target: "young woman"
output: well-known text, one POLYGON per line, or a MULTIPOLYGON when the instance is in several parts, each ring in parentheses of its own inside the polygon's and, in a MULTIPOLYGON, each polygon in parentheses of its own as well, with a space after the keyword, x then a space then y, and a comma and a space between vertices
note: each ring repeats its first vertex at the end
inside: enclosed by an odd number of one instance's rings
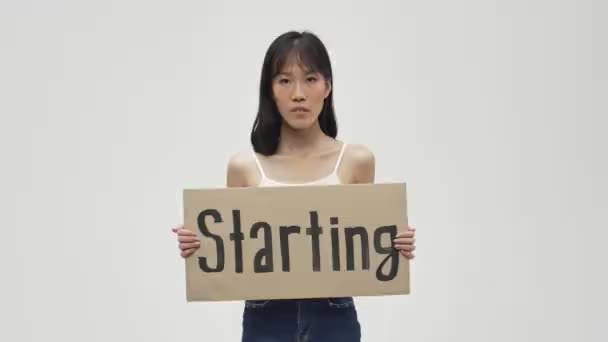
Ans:
MULTIPOLYGON (((275 39, 266 53, 261 75, 259 107, 251 134, 252 151, 236 154, 230 159, 227 169, 227 187, 296 186, 319 184, 339 184, 374 183, 375 162, 373 153, 363 145, 346 143, 336 139, 337 127, 333 103, 333 81, 331 64, 325 46, 313 33, 288 32, 275 39)), ((353 342, 360 341, 361 333, 353 298, 339 298, 288 300, 245 300, 242 342, 267 341, 302 341, 323 342, 328 341, 353 342)), ((201 245, 194 232, 184 229, 182 225, 172 229, 177 233, 182 257, 187 258, 201 245)), ((393 243, 404 258, 414 259, 415 228, 408 227, 408 231, 399 234, 393 243)))

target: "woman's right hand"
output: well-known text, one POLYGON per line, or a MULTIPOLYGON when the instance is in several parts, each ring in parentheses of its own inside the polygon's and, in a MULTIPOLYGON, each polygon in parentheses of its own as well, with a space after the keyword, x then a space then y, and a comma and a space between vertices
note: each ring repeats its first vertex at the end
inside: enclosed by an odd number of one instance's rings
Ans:
POLYGON ((180 252, 181 257, 186 258, 195 252, 200 246, 200 241, 197 237, 195 233, 189 230, 185 229, 183 224, 182 224, 172 228, 172 231, 177 234, 179 245, 180 252))

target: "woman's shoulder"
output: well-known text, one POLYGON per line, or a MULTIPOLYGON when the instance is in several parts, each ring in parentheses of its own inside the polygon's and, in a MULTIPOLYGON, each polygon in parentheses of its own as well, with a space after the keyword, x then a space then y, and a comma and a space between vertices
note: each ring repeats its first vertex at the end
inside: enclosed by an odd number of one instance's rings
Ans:
POLYGON ((356 143, 350 143, 346 145, 342 162, 342 169, 344 177, 349 180, 349 183, 369 183, 374 181, 375 173, 375 156, 372 150, 367 145, 356 143))
POLYGON ((256 182, 259 177, 257 167, 257 162, 253 151, 239 151, 230 156, 227 165, 227 186, 244 187, 250 186, 256 182))
POLYGON ((372 150, 366 145, 358 143, 350 143, 345 146, 344 157, 348 159, 357 164, 369 164, 375 162, 375 156, 372 150))

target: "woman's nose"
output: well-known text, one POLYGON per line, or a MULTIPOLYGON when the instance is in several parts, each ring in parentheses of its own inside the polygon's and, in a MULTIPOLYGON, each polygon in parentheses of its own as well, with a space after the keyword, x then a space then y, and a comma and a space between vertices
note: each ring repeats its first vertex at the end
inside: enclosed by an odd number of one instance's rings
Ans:
POLYGON ((298 83, 300 82, 296 82, 294 86, 294 89, 292 95, 292 100, 298 102, 304 101, 306 97, 300 84, 298 83))
POLYGON ((303 96, 293 96, 292 99, 292 101, 297 102, 301 102, 305 101, 305 97, 303 96))

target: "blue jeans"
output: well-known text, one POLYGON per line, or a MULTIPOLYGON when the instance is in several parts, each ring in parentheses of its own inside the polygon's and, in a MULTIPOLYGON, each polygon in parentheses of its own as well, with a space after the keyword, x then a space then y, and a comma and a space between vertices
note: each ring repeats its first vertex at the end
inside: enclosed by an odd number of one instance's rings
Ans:
POLYGON ((354 302, 352 297, 344 297, 342 298, 273 300, 251 300, 245 301, 245 307, 243 315, 243 329, 242 342, 360 342, 361 331, 354 302))

